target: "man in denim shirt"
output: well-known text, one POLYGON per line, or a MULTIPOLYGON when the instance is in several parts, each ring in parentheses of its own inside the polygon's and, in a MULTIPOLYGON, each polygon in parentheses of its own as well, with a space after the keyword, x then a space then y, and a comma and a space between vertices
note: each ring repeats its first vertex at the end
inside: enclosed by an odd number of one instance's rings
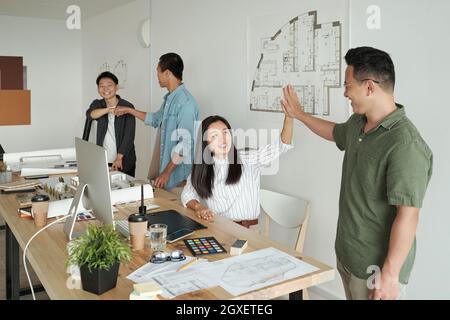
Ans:
POLYGON ((194 126, 199 117, 199 109, 198 104, 182 82, 182 74, 184 67, 183 62, 180 56, 174 53, 168 53, 161 56, 158 64, 157 71, 158 80, 161 87, 167 88, 169 92, 164 96, 164 100, 160 109, 156 112, 149 112, 149 113, 126 107, 118 107, 115 111, 115 115, 120 116, 126 114, 130 114, 143 121, 146 125, 150 125, 155 128, 159 128, 160 135, 159 148, 159 176, 156 177, 154 184, 157 188, 164 188, 169 190, 177 187, 183 185, 192 168, 193 158, 194 134, 194 126))

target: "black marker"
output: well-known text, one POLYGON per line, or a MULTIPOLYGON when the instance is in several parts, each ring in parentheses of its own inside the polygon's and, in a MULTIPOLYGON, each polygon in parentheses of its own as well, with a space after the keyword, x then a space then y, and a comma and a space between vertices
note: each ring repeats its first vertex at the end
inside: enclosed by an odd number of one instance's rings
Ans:
POLYGON ((141 184, 141 206, 139 208, 139 213, 144 214, 146 213, 146 206, 144 204, 144 186, 145 185, 141 184))

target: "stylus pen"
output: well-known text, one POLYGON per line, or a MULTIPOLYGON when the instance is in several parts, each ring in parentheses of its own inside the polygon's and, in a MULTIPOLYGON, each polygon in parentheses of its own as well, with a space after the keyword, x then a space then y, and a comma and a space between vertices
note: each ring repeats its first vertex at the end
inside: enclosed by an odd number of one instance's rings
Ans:
POLYGON ((194 258, 193 260, 186 264, 180 267, 177 271, 177 272, 181 271, 185 269, 191 265, 198 261, 198 258, 194 258))

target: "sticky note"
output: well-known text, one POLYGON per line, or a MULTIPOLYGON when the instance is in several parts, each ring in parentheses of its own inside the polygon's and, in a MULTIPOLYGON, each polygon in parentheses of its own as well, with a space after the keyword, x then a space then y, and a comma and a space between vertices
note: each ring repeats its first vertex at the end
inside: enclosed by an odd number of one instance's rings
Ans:
POLYGON ((156 282, 152 281, 150 282, 134 284, 133 287, 134 287, 134 291, 135 293, 141 296, 155 296, 162 293, 162 291, 160 287, 156 282))

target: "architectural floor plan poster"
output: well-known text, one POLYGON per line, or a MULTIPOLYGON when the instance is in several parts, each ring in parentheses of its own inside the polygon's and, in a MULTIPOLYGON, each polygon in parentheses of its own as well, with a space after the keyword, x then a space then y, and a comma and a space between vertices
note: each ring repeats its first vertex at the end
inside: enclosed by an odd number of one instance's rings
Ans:
POLYGON ((322 5, 323 1, 317 1, 315 9, 295 10, 290 10, 290 15, 280 15, 253 17, 249 18, 248 25, 249 82, 250 93, 249 100, 250 111, 257 111, 282 112, 280 101, 282 94, 282 88, 289 83, 294 87, 306 112, 322 117, 336 116, 336 107, 341 109, 338 113, 346 112, 346 103, 343 97, 343 86, 345 66, 344 56, 347 50, 348 39, 346 35, 347 29, 348 6, 346 0, 340 0, 322 5))

